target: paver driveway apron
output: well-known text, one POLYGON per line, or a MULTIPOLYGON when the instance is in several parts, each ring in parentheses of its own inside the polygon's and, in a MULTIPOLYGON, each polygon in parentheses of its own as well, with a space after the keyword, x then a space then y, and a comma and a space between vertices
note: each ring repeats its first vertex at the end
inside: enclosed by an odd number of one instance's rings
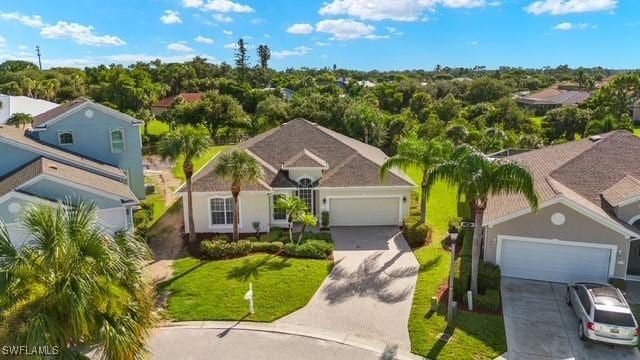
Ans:
POLYGON ((306 307, 279 320, 279 323, 313 327, 350 334, 358 337, 383 341, 389 344, 397 345, 403 349, 410 349, 409 335, 407 326, 418 273, 419 265, 411 250, 397 227, 334 227, 331 231, 335 246, 334 257, 335 265, 331 273, 306 307))
POLYGON ((507 360, 523 359, 640 359, 640 352, 636 349, 630 349, 622 347, 611 347, 604 345, 580 341, 577 334, 577 319, 572 308, 565 304, 566 284, 510 278, 504 277, 502 281, 502 300, 507 342, 507 360))

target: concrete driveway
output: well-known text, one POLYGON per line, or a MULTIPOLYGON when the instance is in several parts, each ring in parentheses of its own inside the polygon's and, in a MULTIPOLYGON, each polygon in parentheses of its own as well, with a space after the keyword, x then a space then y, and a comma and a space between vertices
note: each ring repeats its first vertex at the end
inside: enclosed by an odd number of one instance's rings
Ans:
POLYGON ((509 278, 502 278, 502 301, 508 352, 504 357, 509 360, 522 359, 640 359, 639 350, 620 347, 611 347, 604 345, 580 341, 577 335, 577 319, 572 308, 565 304, 564 296, 567 288, 564 284, 509 278))
POLYGON ((396 345, 405 350, 411 349, 407 326, 418 273, 419 265, 405 240, 397 227, 338 227, 331 230, 335 248, 334 255, 335 267, 307 306, 279 320, 278 323, 313 327, 350 334, 361 338, 377 340, 390 345, 396 345))

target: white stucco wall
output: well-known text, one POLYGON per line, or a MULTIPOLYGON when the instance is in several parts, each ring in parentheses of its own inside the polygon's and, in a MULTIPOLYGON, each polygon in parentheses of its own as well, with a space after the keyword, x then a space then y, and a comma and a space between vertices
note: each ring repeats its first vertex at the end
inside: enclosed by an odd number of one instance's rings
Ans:
MULTIPOLYGON (((260 228, 262 232, 268 231, 270 214, 269 203, 270 198, 267 192, 241 192, 239 196, 240 219, 239 230, 242 233, 250 233, 254 232, 252 223, 256 221, 260 221, 260 228)), ((231 197, 231 192, 213 192, 209 193, 193 193, 194 217, 194 224, 196 233, 228 233, 232 232, 232 224, 226 225, 211 225, 210 199, 214 197, 231 197)), ((183 192, 183 208, 184 212, 185 230, 188 226, 188 207, 187 194, 183 192)))

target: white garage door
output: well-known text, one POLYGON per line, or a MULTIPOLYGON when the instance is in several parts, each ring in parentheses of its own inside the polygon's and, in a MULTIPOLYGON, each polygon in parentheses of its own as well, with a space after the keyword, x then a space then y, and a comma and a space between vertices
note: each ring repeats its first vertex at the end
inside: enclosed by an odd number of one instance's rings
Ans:
POLYGON ((340 198, 340 199, 330 199, 330 224, 333 226, 353 226, 376 225, 399 225, 399 208, 400 198, 340 198))
POLYGON ((501 242, 501 252, 499 261, 503 276, 567 283, 577 281, 607 281, 609 277, 609 270, 611 255, 611 249, 542 242, 523 241, 505 238, 501 242))

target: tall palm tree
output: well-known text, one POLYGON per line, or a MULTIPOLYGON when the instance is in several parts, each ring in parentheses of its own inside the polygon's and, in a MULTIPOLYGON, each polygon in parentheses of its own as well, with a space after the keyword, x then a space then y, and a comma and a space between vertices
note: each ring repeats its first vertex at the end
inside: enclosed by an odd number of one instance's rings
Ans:
POLYGON ((274 208, 285 212, 287 217, 288 225, 289 241, 293 243, 293 222, 303 214, 307 211, 307 206, 305 202, 301 199, 297 197, 280 197, 277 201, 274 208))
POLYGON ((396 155, 387 159, 380 169, 380 176, 383 182, 392 168, 399 168, 405 171, 417 169, 421 175, 421 185, 422 194, 420 199, 421 223, 425 225, 427 214, 427 190, 430 185, 428 181, 430 173, 435 166, 444 162, 450 158, 454 151, 454 146, 450 141, 425 140, 412 136, 404 139, 398 145, 396 155))
POLYGON ((7 119, 7 124, 16 126, 17 127, 21 126, 23 130, 24 129, 26 124, 33 124, 33 118, 31 115, 24 113, 16 113, 11 116, 11 117, 7 119))
POLYGON ((438 180, 443 180, 458 186, 458 196, 463 195, 469 204, 474 218, 474 226, 472 254, 471 289, 473 294, 477 296, 477 282, 483 222, 483 215, 486 208, 489 196, 501 194, 520 194, 524 196, 534 211, 538 209, 538 195, 535 189, 533 176, 528 169, 516 163, 501 161, 492 161, 482 153, 468 146, 463 146, 456 149, 451 160, 435 166, 429 175, 428 184, 430 189, 432 184, 438 180))
POLYGON ((0 284, 0 343, 24 345, 28 347, 58 347, 62 358, 83 357, 81 347, 96 346, 102 357, 110 359, 144 359, 148 330, 153 324, 154 301, 151 286, 144 280, 142 271, 150 256, 150 250, 144 242, 128 233, 110 234, 101 228, 95 207, 79 203, 72 206, 61 204, 56 205, 42 204, 27 208, 22 215, 22 226, 31 236, 29 241, 20 247, 15 247, 4 224, 0 224, 0 284))
POLYGON ((255 159, 244 151, 236 150, 222 155, 216 165, 214 172, 221 177, 231 181, 231 186, 233 214, 233 241, 239 241, 239 232, 238 228, 239 217, 238 198, 244 183, 257 181, 263 178, 263 172, 262 168, 255 159))
POLYGON ((191 126, 183 126, 167 134, 160 143, 159 148, 159 154, 164 159, 170 159, 175 162, 178 158, 183 158, 183 171, 185 175, 188 201, 188 229, 190 242, 195 242, 196 240, 192 200, 192 178, 194 171, 194 167, 193 160, 205 153, 211 144, 210 140, 205 131, 196 128, 191 126))

